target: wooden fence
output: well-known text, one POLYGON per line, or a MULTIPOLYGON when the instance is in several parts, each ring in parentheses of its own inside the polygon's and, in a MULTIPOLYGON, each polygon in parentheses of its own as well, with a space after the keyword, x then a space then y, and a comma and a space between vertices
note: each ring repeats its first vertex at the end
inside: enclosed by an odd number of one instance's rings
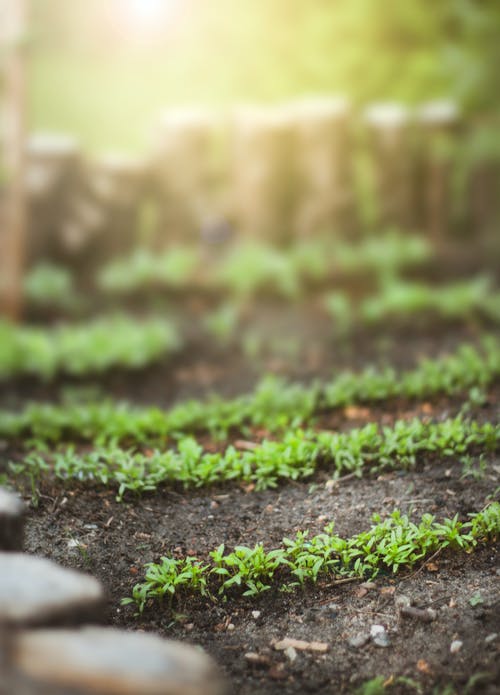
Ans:
POLYGON ((456 104, 436 101, 411 110, 400 104, 388 103, 372 104, 362 112, 354 110, 345 98, 315 98, 272 107, 248 106, 223 115, 206 110, 170 110, 159 121, 150 151, 136 158, 112 154, 95 157, 85 156, 74 137, 36 134, 27 143, 27 181, 29 204, 29 265, 42 258, 92 268, 98 262, 129 252, 144 233, 145 210, 149 221, 147 241, 155 248, 164 248, 173 241, 222 240, 231 234, 284 245, 312 235, 334 234, 349 238, 366 229, 376 230, 390 227, 421 232, 438 244, 461 235, 481 239, 493 234, 499 218, 500 160, 486 157, 472 163, 463 156, 475 133, 475 125, 463 119, 456 104))

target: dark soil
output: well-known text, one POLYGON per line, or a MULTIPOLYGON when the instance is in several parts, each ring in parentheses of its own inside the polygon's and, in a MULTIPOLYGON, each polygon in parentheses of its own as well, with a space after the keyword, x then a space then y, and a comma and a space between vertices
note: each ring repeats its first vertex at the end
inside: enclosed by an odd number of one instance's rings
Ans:
MULTIPOLYGON (((302 528, 318 533, 333 519, 338 533, 349 536, 367 528, 375 511, 384 516, 397 508, 417 519, 426 511, 441 517, 480 511, 500 484, 500 458, 492 454, 477 476, 465 476, 461 461, 431 457, 419 462, 418 469, 332 483, 329 470, 319 470, 311 479, 262 492, 236 485, 193 491, 166 489, 118 504, 113 490, 44 483, 37 508, 30 509, 25 549, 94 574, 104 583, 109 595, 107 623, 133 629, 142 629, 203 646, 227 673, 230 693, 351 693, 367 679, 381 675, 397 684, 389 692, 414 693, 416 687, 396 681, 400 675, 413 680, 424 694, 443 693, 450 683, 457 693, 500 693, 500 634, 500 603, 498 591, 500 547, 494 544, 470 554, 443 551, 428 564, 390 576, 379 576, 373 585, 364 586, 360 581, 325 581, 290 594, 270 591, 255 600, 233 595, 226 603, 181 596, 172 606, 147 608, 142 616, 135 616, 133 606, 121 607, 120 601, 142 577, 144 564, 166 555, 203 557, 221 543, 251 545, 260 541, 270 549, 302 528), (435 608, 438 617, 431 624, 399 616, 397 601, 403 595, 419 606, 435 608), (305 651, 286 654, 273 648, 274 641, 287 638, 328 643, 326 654, 305 651), (370 633, 371 625, 384 624, 391 642, 385 649, 369 641, 362 646, 351 646, 349 639, 370 633), (457 653, 449 651, 454 639, 464 643, 457 653)), ((432 337, 415 327, 391 331, 391 338, 364 334, 348 345, 331 339, 313 314, 300 325, 301 351, 296 361, 273 355, 256 364, 236 351, 197 344, 172 362, 133 375, 111 374, 98 382, 101 392, 139 402, 167 405, 189 396, 199 396, 213 390, 228 396, 249 390, 263 372, 273 371, 304 380, 329 376, 342 367, 358 368, 374 362, 410 367, 419 355, 436 355, 453 349, 461 340, 474 340, 479 331, 476 325, 432 330, 432 337)), ((322 415, 322 426, 342 429, 374 420, 387 423, 396 418, 426 414, 436 418, 452 416, 464 405, 461 399, 440 398, 426 404, 396 401, 373 408, 348 409, 322 415)), ((0 398, 2 405, 18 405, 30 398, 56 398, 64 380, 49 386, 26 380, 13 384, 0 398)), ((498 420, 499 384, 491 387, 485 407, 471 412, 476 417, 498 420)), ((275 317, 275 325, 283 327, 287 317, 275 317)), ((3 460, 14 452, 3 451, 3 460)), ((273 324, 271 311, 265 320, 273 324)))
POLYGON ((481 508, 500 480, 500 459, 491 457, 482 480, 461 479, 462 467, 458 462, 424 461, 417 472, 387 474, 374 479, 350 480, 331 487, 327 470, 317 474, 312 481, 282 485, 278 490, 258 492, 226 487, 197 492, 164 491, 127 503, 116 503, 113 492, 84 489, 44 489, 39 508, 30 512, 26 549, 99 576, 110 596, 109 623, 135 629, 141 629, 202 645, 222 665, 231 683, 230 692, 255 693, 349 692, 361 681, 377 675, 404 675, 421 682, 424 692, 431 692, 436 684, 454 683, 460 693, 472 674, 485 673, 476 692, 500 693, 497 687, 499 638, 486 645, 485 638, 499 629, 500 605, 498 598, 500 546, 489 546, 470 555, 442 552, 429 566, 399 575, 379 577, 367 592, 358 581, 346 583, 324 582, 289 595, 273 592, 256 599, 231 598, 228 602, 215 604, 201 599, 180 598, 172 612, 168 607, 147 609, 141 617, 134 617, 134 608, 120 606, 120 601, 141 577, 143 564, 166 555, 194 554, 201 557, 222 542, 228 547, 262 541, 269 549, 301 528, 319 533, 328 521, 334 520, 338 534, 351 535, 368 527, 373 513, 390 513, 396 507, 417 518, 427 511, 439 516, 462 515, 481 508), (299 652, 294 663, 272 648, 272 642, 286 637, 329 643, 326 656, 299 652), (429 625, 399 617, 395 599, 404 594, 419 606, 436 608, 439 617, 429 625), (384 649, 370 643, 358 648, 350 647, 348 639, 359 634, 368 634, 373 623, 387 627, 392 644, 384 649), (458 654, 450 654, 451 641, 459 638, 464 645, 458 654), (244 656, 250 652, 261 656, 261 663, 254 665, 244 656), (468 601, 479 592, 482 602, 473 607, 468 601))

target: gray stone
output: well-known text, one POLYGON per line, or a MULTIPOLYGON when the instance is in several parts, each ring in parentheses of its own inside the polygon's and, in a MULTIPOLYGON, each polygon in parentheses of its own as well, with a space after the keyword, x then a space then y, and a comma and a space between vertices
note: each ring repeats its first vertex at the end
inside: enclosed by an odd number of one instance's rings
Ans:
POLYGON ((371 625, 370 635, 372 640, 375 645, 384 648, 390 646, 391 642, 389 636, 386 631, 385 627, 381 625, 371 625))
POLYGON ((357 649, 362 647, 367 644, 370 639, 370 635, 366 633, 359 633, 354 635, 348 639, 348 644, 352 647, 357 649))
POLYGON ((88 627, 78 630, 38 630, 19 633, 15 639, 12 652, 13 666, 33 682, 87 694, 100 695, 219 695, 224 692, 223 682, 212 660, 202 651, 192 646, 165 640, 155 635, 133 632, 126 632, 111 628, 88 627))
POLYGON ((44 625, 102 619, 104 608, 104 594, 100 583, 93 577, 59 566, 47 559, 18 553, 0 553, 0 624, 25 626, 44 625))
POLYGON ((22 550, 24 531, 25 508, 20 498, 4 488, 0 488, 0 550, 9 551, 22 550))

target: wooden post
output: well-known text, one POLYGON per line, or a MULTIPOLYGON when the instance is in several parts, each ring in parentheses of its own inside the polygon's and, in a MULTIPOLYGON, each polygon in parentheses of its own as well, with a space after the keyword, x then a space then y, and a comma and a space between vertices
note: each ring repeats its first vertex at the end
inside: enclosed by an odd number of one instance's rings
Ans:
POLYGON ((27 214, 27 237, 29 241, 25 256, 25 264, 27 268, 43 260, 59 263, 65 262, 65 229, 70 223, 72 215, 71 208, 80 188, 81 168, 81 156, 78 141, 70 136, 58 133, 40 132, 29 137, 26 144, 25 187, 27 214))
POLYGON ((22 311, 23 273, 25 251, 26 213, 24 180, 25 176, 26 91, 25 48, 25 36, 27 16, 26 0, 3 0, 1 10, 3 15, 0 42, 8 43, 4 68, 4 97, 5 129, 3 145, 6 176, 6 190, 1 192, 0 205, 0 215, 3 231, 0 266, 0 312, 13 320, 19 320, 22 311))
POLYGON ((404 105, 396 103, 380 103, 369 106, 364 117, 370 131, 374 163, 375 182, 378 214, 377 221, 382 228, 395 226, 401 229, 411 228, 414 223, 414 167, 411 143, 411 124, 410 113, 404 105))
POLYGON ((452 145, 460 123, 460 113, 458 107, 454 102, 444 101, 435 101, 423 105, 419 111, 418 118, 421 130, 420 165, 421 171, 420 175, 421 187, 420 195, 421 199, 420 203, 423 226, 435 244, 444 243, 451 230, 453 213, 452 183, 453 163, 453 156, 452 145))
POLYGON ((352 147, 350 127, 351 108, 347 99, 340 97, 325 98, 316 97, 298 101, 290 104, 289 109, 296 123, 298 134, 298 159, 300 186, 296 224, 296 232, 299 238, 306 238, 326 232, 349 236, 354 228, 354 193, 352 183, 352 147))
POLYGON ((172 108, 165 112, 159 125, 155 146, 153 176, 159 199, 160 215, 157 246, 163 247, 172 241, 186 241, 195 242, 199 240, 205 220, 211 216, 215 207, 220 178, 217 154, 222 122, 218 113, 207 108, 172 108))
POLYGON ((233 141, 233 168, 234 213, 239 231, 245 239, 259 239, 279 245, 287 245, 293 241, 297 206, 297 193, 300 189, 299 174, 297 164, 297 130, 294 116, 289 109, 281 107, 246 107, 235 114, 233 141))
MULTIPOLYGON (((92 265, 95 266, 104 261, 129 254, 139 241, 139 225, 141 206, 145 198, 145 184, 149 174, 147 161, 123 154, 109 152, 92 161, 87 165, 86 180, 86 188, 90 197, 88 202, 95 210, 101 218, 100 232, 93 238, 95 254, 92 265)), ((84 219, 78 220, 84 228, 84 219)))

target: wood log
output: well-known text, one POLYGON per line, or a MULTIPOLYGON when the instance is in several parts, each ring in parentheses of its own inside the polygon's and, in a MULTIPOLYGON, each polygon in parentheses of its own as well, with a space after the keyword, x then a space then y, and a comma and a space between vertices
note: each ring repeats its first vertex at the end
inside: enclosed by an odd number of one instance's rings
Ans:
POLYGON ((453 101, 435 101, 424 104, 418 111, 418 123, 420 128, 419 147, 419 185, 418 190, 421 225, 436 245, 443 244, 450 235, 453 221, 454 204, 452 192, 452 180, 454 161, 453 143, 458 133, 461 119, 458 107, 453 101))
POLYGON ((368 128, 372 155, 374 179, 376 195, 376 221, 378 227, 397 227, 403 229, 411 228, 415 221, 413 196, 414 188, 414 163, 412 155, 411 119, 409 110, 401 103, 375 103, 368 107, 365 113, 365 121, 368 128))
POLYGON ((8 5, 4 3, 0 8, 0 40, 2 51, 0 57, 0 79, 2 90, 2 118, 0 138, 0 165, 2 169, 2 180, 6 174, 7 184, 0 183, 0 304, 0 312, 13 320, 21 319, 23 300, 23 276, 26 252, 26 200, 24 180, 25 176, 25 155, 24 148, 26 128, 27 108, 25 38, 28 10, 27 0, 12 0, 8 5))
POLYGON ((28 202, 28 252, 27 265, 31 266, 42 259, 58 262, 64 262, 66 254, 64 249, 63 230, 71 215, 71 208, 81 186, 81 153, 77 140, 65 134, 47 133, 38 133, 29 137, 27 145, 27 159, 26 186, 28 202))
MULTIPOLYGON (((72 211, 72 224, 81 231, 93 260, 89 261, 93 267, 114 257, 129 254, 136 245, 139 239, 141 211, 145 202, 149 172, 148 162, 144 159, 116 153, 108 153, 90 161, 85 168, 85 195, 74 204, 72 211)), ((67 242, 71 239, 68 235, 67 242)))
POLYGON ((237 227, 243 237, 255 238, 282 245, 293 241, 297 208, 297 198, 301 185, 297 156, 297 130, 294 116, 288 108, 248 107, 235 112, 233 128, 233 156, 232 171, 234 211, 237 227))
POLYGON ((201 231, 207 220, 212 220, 218 213, 221 191, 225 183, 222 162, 223 120, 217 112, 207 109, 169 109, 161 118, 157 133, 153 156, 153 175, 159 208, 159 219, 156 245, 162 248, 171 241, 197 241, 201 231))
POLYGON ((331 232, 351 234, 356 225, 355 206, 352 173, 353 146, 351 128, 351 107, 347 99, 341 97, 335 98, 308 98, 289 105, 295 119, 298 133, 298 164, 300 172, 301 187, 296 220, 296 232, 299 239, 323 232, 331 232))

